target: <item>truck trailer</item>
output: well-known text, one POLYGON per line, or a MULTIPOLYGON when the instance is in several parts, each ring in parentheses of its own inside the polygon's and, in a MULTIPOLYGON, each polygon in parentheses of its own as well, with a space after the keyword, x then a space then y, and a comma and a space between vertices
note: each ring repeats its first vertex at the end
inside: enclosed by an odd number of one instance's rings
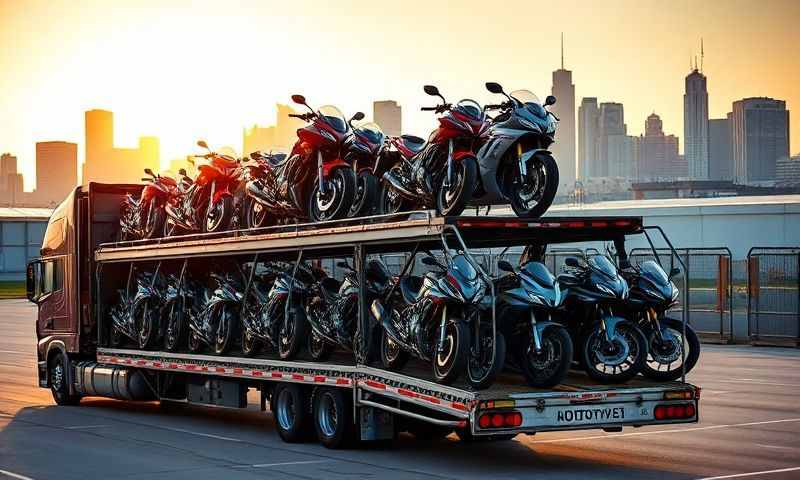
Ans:
POLYGON ((255 356, 173 352, 155 346, 147 350, 111 345, 108 311, 135 268, 206 271, 229 261, 256 263, 264 259, 323 262, 348 257, 363 282, 363 267, 368 256, 390 256, 452 244, 469 252, 492 251, 527 244, 557 245, 595 241, 613 241, 623 236, 648 233, 640 217, 585 217, 525 219, 491 216, 440 217, 424 212, 307 224, 297 224, 211 234, 198 234, 143 241, 118 241, 119 207, 126 194, 137 195, 142 186, 90 183, 88 187, 78 187, 54 212, 47 226, 40 257, 28 265, 28 297, 39 306, 36 324, 39 386, 50 389, 58 405, 76 405, 83 396, 99 396, 131 401, 154 401, 221 407, 247 408, 249 389, 260 391, 260 409, 272 411, 279 435, 289 443, 316 437, 325 447, 338 448, 360 441, 390 440, 401 430, 429 438, 456 432, 462 440, 501 440, 538 432, 590 429, 618 432, 627 427, 698 422, 700 388, 683 381, 657 382, 640 377, 620 385, 599 384, 581 372, 573 371, 563 383, 551 389, 532 389, 519 374, 501 373, 491 387, 477 391, 464 382, 444 385, 434 382, 428 368, 412 362, 401 372, 386 371, 375 359, 374 324, 365 295, 359 295, 356 338, 351 352, 339 352, 323 363, 300 357, 289 361, 268 352, 255 356))

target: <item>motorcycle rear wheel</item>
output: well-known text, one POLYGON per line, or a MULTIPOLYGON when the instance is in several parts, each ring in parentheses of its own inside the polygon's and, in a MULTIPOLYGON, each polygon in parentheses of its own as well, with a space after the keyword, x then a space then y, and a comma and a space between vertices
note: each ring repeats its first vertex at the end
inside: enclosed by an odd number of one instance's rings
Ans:
POLYGON ((211 206, 206 213, 203 226, 206 233, 216 233, 228 230, 230 228, 233 215, 233 198, 229 196, 222 196, 219 201, 211 206))
POLYGON ((531 338, 529 343, 520 344, 520 351, 518 355, 520 367, 525 378, 530 386, 537 388, 549 388, 560 384, 566 377, 572 362, 573 354, 573 344, 570 336, 566 329, 557 325, 551 325, 544 329, 541 336, 542 351, 537 354, 533 346, 531 338))
POLYGON ((346 168, 336 168, 331 172, 327 181, 327 187, 328 191, 323 198, 319 193, 319 178, 315 180, 314 187, 310 196, 308 209, 310 219, 315 222, 340 219, 345 218, 352 207, 356 192, 356 179, 355 174, 352 169, 346 168))
POLYGON ((245 198, 244 205, 244 212, 245 228, 261 228, 275 225, 275 218, 270 213, 267 207, 261 204, 249 196, 245 198))
POLYGON ((410 202, 392 189, 388 185, 384 185, 379 194, 380 213, 385 215, 396 214, 404 211, 408 211, 412 209, 410 202))
POLYGON ((472 197, 477 180, 478 171, 477 162, 474 157, 466 157, 457 161, 453 160, 453 185, 445 186, 447 179, 446 172, 442 177, 442 184, 439 188, 437 194, 437 209, 438 213, 444 216, 457 216, 461 214, 472 197))
POLYGON ((543 215, 550 207, 558 190, 559 180, 559 175, 557 163, 551 155, 544 153, 534 155, 528 167, 530 176, 535 175, 535 184, 531 185, 530 178, 520 180, 516 164, 507 167, 504 180, 509 186, 509 196, 512 209, 518 217, 529 218, 537 218, 543 215))
POLYGON ((143 350, 149 349, 155 338, 156 325, 159 317, 158 313, 158 309, 151 306, 149 301, 145 301, 140 311, 136 312, 137 316, 135 320, 139 348, 143 350))
POLYGON ((378 181, 370 171, 365 170, 358 173, 356 180, 356 191, 352 205, 347 216, 352 218, 371 215, 375 213, 379 187, 378 181))
POLYGON ((178 350, 186 340, 185 337, 185 315, 183 309, 183 300, 173 300, 166 309, 166 323, 164 331, 164 348, 168 351, 173 352, 178 350))

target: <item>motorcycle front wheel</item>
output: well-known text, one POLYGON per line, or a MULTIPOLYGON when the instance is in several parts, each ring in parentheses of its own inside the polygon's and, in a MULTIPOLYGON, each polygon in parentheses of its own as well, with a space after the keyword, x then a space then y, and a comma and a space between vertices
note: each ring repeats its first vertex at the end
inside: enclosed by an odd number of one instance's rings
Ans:
POLYGON ((308 345, 307 347, 310 355, 314 361, 322 362, 327 360, 330 356, 333 350, 331 345, 329 344, 312 329, 311 333, 308 336, 308 345))
POLYGON ((411 210, 412 208, 409 201, 402 196, 387 185, 384 185, 380 192, 379 199, 380 213, 386 215, 397 214, 402 212, 411 210))
MULTIPOLYGON (((671 381, 682 377, 681 352, 684 342, 682 341, 683 323, 677 319, 669 318, 660 318, 659 322, 662 331, 661 340, 653 328, 646 328, 642 331, 647 339, 648 353, 642 373, 645 377, 660 381, 671 381)), ((699 338, 691 326, 687 324, 685 343, 687 350, 683 359, 686 374, 693 369, 699 359, 700 347, 699 338)))
POLYGON ((541 336, 541 348, 539 352, 535 350, 532 337, 529 343, 520 344, 521 351, 518 356, 521 370, 529 385, 536 388, 549 388, 557 385, 562 382, 567 375, 573 358, 573 344, 569 334, 565 328, 557 325, 550 325, 543 330, 541 336))
POLYGON ((474 388, 479 390, 487 388, 492 385, 498 373, 502 371, 504 365, 506 353, 506 344, 504 335, 497 330, 496 337, 493 342, 491 325, 483 324, 480 328, 480 338, 471 343, 469 358, 467 362, 467 378, 470 385, 474 388), (476 346, 476 342, 480 342, 480 348, 478 353, 476 346))
POLYGON ((261 340, 254 335, 246 327, 242 327, 242 332, 241 345, 243 356, 250 357, 256 355, 260 351, 261 347, 261 340))
POLYGON ((135 323, 137 333, 139 348, 143 350, 148 349, 151 345, 155 337, 156 325, 159 316, 158 313, 158 309, 150 305, 151 301, 147 299, 136 314, 135 323))
POLYGON ((216 323, 217 324, 214 348, 216 355, 224 355, 231 349, 235 336, 235 332, 238 327, 239 319, 239 315, 237 310, 232 304, 225 303, 215 312, 219 316, 216 323))
POLYGON ((346 217, 352 206, 355 197, 356 183, 355 173, 350 168, 337 168, 331 172, 326 182, 326 191, 323 195, 319 189, 319 178, 316 179, 309 200, 309 217, 314 222, 342 219, 346 217))
MULTIPOLYGON (((469 354, 469 327, 465 322, 455 318, 450 318, 446 320, 445 329, 445 337, 444 342, 440 351, 434 351, 433 358, 433 371, 436 382, 445 385, 453 383, 461 374, 466 367, 469 354)), ((435 332, 438 336, 438 325, 435 332)))
POLYGON ((173 352, 179 349, 185 340, 185 315, 183 309, 183 300, 176 299, 170 302, 166 310, 166 323, 164 331, 164 348, 168 351, 173 352))
POLYGON ((401 346, 392 340, 385 330, 382 330, 381 343, 381 361, 385 369, 392 371, 401 371, 410 358, 407 352, 403 350, 401 346))
POLYGON ((556 161, 551 155, 544 153, 535 154, 527 166, 528 170, 527 178, 521 179, 516 164, 505 169, 504 181, 508 186, 508 193, 512 209, 518 217, 537 218, 541 216, 549 209, 556 195, 559 183, 559 174, 556 161))
POLYGON ((590 377, 602 383, 621 383, 630 380, 640 372, 644 366, 647 354, 647 341, 644 335, 637 326, 627 321, 617 323, 615 336, 610 343, 605 338, 605 333, 598 324, 585 338, 582 345, 582 352, 584 367, 590 377))
POLYGON ((477 180, 478 169, 475 157, 466 157, 453 162, 452 182, 448 184, 447 173, 445 172, 442 177, 442 184, 438 190, 437 195, 437 209, 438 213, 444 216, 456 216, 461 214, 466 207, 472 196, 477 180))
POLYGON ((347 216, 352 218, 372 215, 376 209, 376 204, 378 197, 378 182, 374 175, 370 171, 364 170, 359 172, 356 178, 356 191, 352 205, 347 216))
POLYGON ((268 210, 268 208, 249 196, 246 196, 244 203, 244 218, 246 228, 261 228, 275 225, 275 220, 268 210))
POLYGON ((158 207, 156 198, 152 198, 149 203, 143 230, 143 235, 144 239, 151 239, 156 238, 163 233, 164 227, 164 223, 166 219, 166 213, 163 207, 158 207))
POLYGON ((308 324, 304 311, 298 307, 289 308, 289 316, 280 328, 278 336, 278 347, 280 359, 289 360, 294 358, 299 351, 303 340, 307 339, 308 333, 308 324))
POLYGON ((233 198, 229 196, 222 196, 219 200, 208 209, 205 216, 204 229, 205 233, 216 233, 228 230, 230 227, 233 214, 233 198))

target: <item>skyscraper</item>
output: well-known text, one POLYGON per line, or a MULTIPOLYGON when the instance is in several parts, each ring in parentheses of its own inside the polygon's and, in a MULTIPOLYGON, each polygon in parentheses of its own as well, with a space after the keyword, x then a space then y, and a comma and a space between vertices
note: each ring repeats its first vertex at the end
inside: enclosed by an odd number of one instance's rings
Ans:
POLYGON ((600 112, 596 97, 584 97, 578 110, 578 170, 577 175, 580 180, 585 180, 594 176, 599 176, 598 171, 598 148, 599 122, 600 112))
POLYGON ((731 117, 731 135, 732 139, 733 173, 734 180, 738 183, 746 183, 776 180, 776 162, 789 157, 789 115, 785 101, 763 97, 759 98, 747 98, 734 102, 731 117))
MULTIPOLYGON (((616 153, 619 149, 621 142, 612 137, 627 136, 627 129, 624 120, 624 111, 622 103, 610 102, 600 103, 598 146, 598 167, 593 176, 604 177, 612 176, 611 172, 619 172, 619 166, 612 166, 612 163, 620 161, 620 159, 615 157, 616 153)), ((633 177, 633 172, 629 172, 629 176, 633 177)))
POLYGON ((375 101, 373 104, 373 121, 379 125, 385 134, 389 135, 398 136, 402 134, 402 108, 398 105, 396 101, 389 100, 383 101, 375 101))
POLYGON ((552 93, 557 99, 556 104, 550 107, 553 112, 560 120, 556 134, 555 142, 551 148, 559 166, 559 172, 560 184, 568 190, 562 189, 562 193, 568 193, 573 189, 576 178, 576 153, 575 149, 576 139, 575 96, 575 86, 572 82, 572 72, 564 68, 563 34, 562 33, 561 46, 561 68, 553 72, 552 77, 553 82, 552 93))
POLYGON ((708 104, 707 81, 706 77, 696 65, 685 79, 684 110, 684 127, 685 155, 689 171, 689 176, 695 180, 704 180, 709 178, 709 147, 708 124, 708 104))
POLYGON ((36 142, 36 182, 35 197, 38 202, 44 204, 56 204, 64 199, 78 184, 77 173, 77 144, 63 141, 36 142))
POLYGON ((83 168, 82 183, 86 185, 89 181, 115 183, 124 183, 139 182, 145 168, 158 169, 160 164, 159 157, 159 143, 156 137, 140 137, 138 148, 114 148, 113 112, 103 110, 90 110, 85 113, 85 162, 83 168))
POLYGON ((286 152, 290 150, 294 144, 297 138, 296 132, 298 128, 304 127, 305 122, 298 119, 289 117, 289 114, 298 113, 288 105, 280 104, 276 104, 276 125, 266 127, 255 125, 250 128, 246 128, 243 133, 243 155, 246 156, 255 151, 269 151, 286 152))
POLYGON ((15 175, 17 172, 17 157, 12 155, 9 153, 3 153, 0 157, 0 191, 6 191, 9 189, 10 175, 15 175))
POLYGON ((639 139, 639 163, 637 171, 637 180, 642 181, 652 181, 666 179, 672 179, 686 176, 685 166, 679 159, 679 142, 677 137, 673 135, 666 135, 663 130, 663 123, 659 116, 654 113, 647 117, 645 125, 645 134, 639 139))
POLYGON ((733 160, 731 148, 731 130, 730 113, 729 118, 715 119, 709 119, 709 180, 731 180, 733 176, 733 160))

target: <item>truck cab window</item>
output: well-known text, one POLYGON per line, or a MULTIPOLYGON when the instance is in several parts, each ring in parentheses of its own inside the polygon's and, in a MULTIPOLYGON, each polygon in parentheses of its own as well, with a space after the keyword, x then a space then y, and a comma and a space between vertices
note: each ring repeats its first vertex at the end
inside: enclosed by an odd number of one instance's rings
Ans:
POLYGON ((63 259, 47 260, 43 262, 43 270, 41 292, 42 295, 46 295, 51 293, 60 291, 63 286, 63 259))

